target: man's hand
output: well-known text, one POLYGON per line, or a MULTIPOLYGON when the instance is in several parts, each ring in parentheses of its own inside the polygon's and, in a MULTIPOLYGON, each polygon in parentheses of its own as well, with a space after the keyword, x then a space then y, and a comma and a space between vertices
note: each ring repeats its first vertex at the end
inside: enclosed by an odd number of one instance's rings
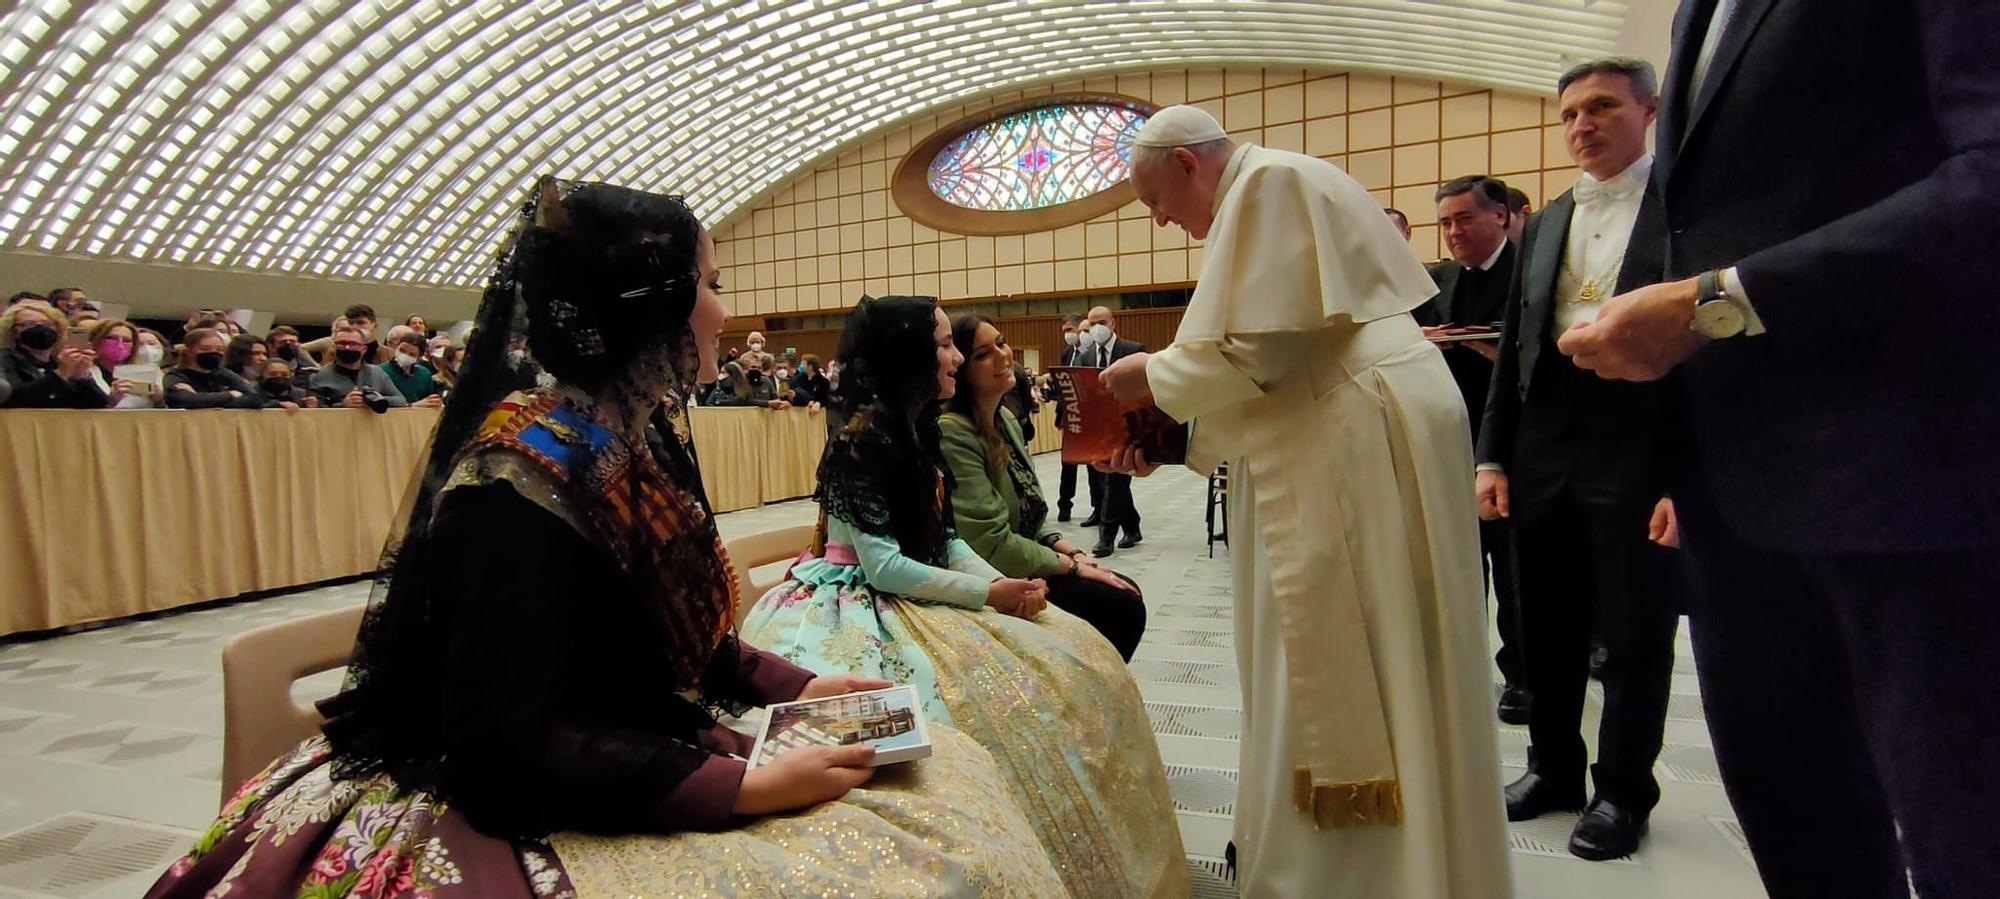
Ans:
POLYGON ((1107 462, 1092 463, 1092 468, 1100 473, 1113 474, 1129 474, 1139 477, 1145 477, 1155 472, 1159 466, 1148 462, 1141 448, 1127 445, 1114 450, 1113 454, 1107 462))
POLYGON ((1483 520, 1496 520, 1510 517, 1511 511, 1508 479, 1504 472, 1493 470, 1483 470, 1476 473, 1476 497, 1479 517, 1483 520))
POLYGON ((892 682, 885 679, 842 673, 815 677, 807 683, 796 699, 801 700, 816 699, 863 691, 883 689, 893 686, 892 682))
POLYGON ((366 407, 365 398, 358 388, 349 391, 342 400, 342 405, 348 408, 358 409, 366 407))
POLYGON ((1557 348, 1582 369, 1596 372, 1601 378, 1634 381, 1658 380, 1699 349, 1707 340, 1690 329, 1698 297, 1695 278, 1643 287, 1608 300, 1595 321, 1576 325, 1558 338, 1557 348))
POLYGON ((444 401, 442 396, 435 394, 431 394, 419 400, 411 405, 421 408, 438 408, 443 406, 444 401))
POLYGON ((789 401, 778 399, 774 399, 768 402, 768 408, 775 410, 785 410, 791 408, 789 401))
POLYGON ((1122 404, 1135 405, 1152 397, 1146 371, 1146 362, 1151 357, 1149 353, 1141 352, 1124 357, 1114 362, 1100 373, 1100 381, 1122 404))
POLYGON ((305 408, 317 409, 321 407, 320 400, 315 395, 308 394, 305 399, 303 404, 305 408))
POLYGON ((1657 502, 1649 523, 1649 540, 1661 546, 1678 549, 1680 545, 1676 513, 1671 498, 1663 497, 1657 502))
POLYGON ((290 411, 298 411, 301 407, 299 404, 288 400, 284 401, 280 401, 277 405, 278 408, 290 411))

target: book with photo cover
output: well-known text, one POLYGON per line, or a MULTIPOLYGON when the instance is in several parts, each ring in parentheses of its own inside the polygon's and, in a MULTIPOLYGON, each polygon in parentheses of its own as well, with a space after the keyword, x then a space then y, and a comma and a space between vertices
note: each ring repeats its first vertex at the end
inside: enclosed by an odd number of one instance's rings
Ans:
POLYGON ((866 742, 877 749, 872 764, 880 766, 929 757, 933 751, 917 691, 913 686, 903 685, 889 688, 771 705, 750 756, 750 768, 769 763, 792 749, 813 745, 847 745, 866 742))
POLYGON ((1501 323, 1496 322, 1488 325, 1480 325, 1446 328, 1432 335, 1427 339, 1436 344, 1443 344, 1470 341, 1498 341, 1501 336, 1501 323))
POLYGON ((1188 425, 1175 421, 1150 401, 1138 406, 1124 406, 1104 388, 1099 378, 1101 369, 1090 367, 1056 367, 1049 370, 1058 388, 1058 399, 1065 407, 1065 425, 1062 435, 1062 461, 1066 464, 1086 464, 1108 461, 1115 450, 1128 445, 1139 447, 1150 464, 1185 464, 1188 440, 1188 425))

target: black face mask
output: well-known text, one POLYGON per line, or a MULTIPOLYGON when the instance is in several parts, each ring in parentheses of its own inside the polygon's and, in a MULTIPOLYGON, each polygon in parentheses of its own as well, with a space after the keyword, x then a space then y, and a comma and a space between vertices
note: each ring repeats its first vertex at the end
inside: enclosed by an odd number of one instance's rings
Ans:
POLYGON ((223 364, 224 354, 219 352, 209 352, 205 353, 199 353, 194 356, 197 368, 206 371, 212 371, 218 368, 223 364))
POLYGON ((35 324, 25 329, 18 334, 17 341, 24 346, 32 350, 46 350, 52 348, 58 340, 58 332, 53 326, 45 324, 35 324))
POLYGON ((336 358, 343 365, 352 366, 357 364, 361 361, 363 354, 362 350, 348 349, 340 349, 336 351, 336 358))
POLYGON ((293 386, 289 379, 279 378, 268 378, 261 381, 260 385, 265 392, 277 396, 288 396, 293 386))
POLYGON ((761 372, 757 371, 747 373, 747 382, 753 387, 761 384, 763 379, 761 372))
POLYGON ((295 361, 298 355, 298 347, 293 344, 285 344, 278 347, 277 352, 278 357, 287 361, 295 361))

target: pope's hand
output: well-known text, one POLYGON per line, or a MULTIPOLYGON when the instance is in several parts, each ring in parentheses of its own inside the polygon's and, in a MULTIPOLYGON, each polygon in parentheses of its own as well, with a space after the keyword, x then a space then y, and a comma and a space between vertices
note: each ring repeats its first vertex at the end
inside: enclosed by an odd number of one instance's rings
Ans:
POLYGON ((1100 381, 1117 400, 1126 405, 1135 405, 1152 397, 1146 370, 1146 363, 1151 354, 1142 352, 1124 357, 1114 362, 1100 373, 1100 381))
POLYGON ((1593 322, 1577 324, 1559 337, 1556 346, 1580 368, 1596 372, 1601 378, 1634 381, 1659 380, 1701 347, 1706 340, 1690 329, 1697 298, 1696 279, 1646 286, 1610 299, 1593 322))
POLYGON ((1148 462, 1142 449, 1128 445, 1115 450, 1108 461, 1092 464, 1093 469, 1105 474, 1129 474, 1139 477, 1146 477, 1158 469, 1159 465, 1148 462))

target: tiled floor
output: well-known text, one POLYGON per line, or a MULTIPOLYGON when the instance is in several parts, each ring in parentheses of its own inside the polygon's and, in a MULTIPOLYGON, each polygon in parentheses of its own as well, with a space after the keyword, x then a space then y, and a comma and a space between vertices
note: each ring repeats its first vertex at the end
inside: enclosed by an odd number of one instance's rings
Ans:
MULTIPOLYGON (((157 870, 209 822, 219 800, 221 711, 218 649, 230 635, 268 622, 361 602, 368 591, 363 581, 41 641, 0 646, 0 836, 0 896, 127 897, 140 895, 157 870)), ((1204 482, 1182 469, 1169 469, 1135 484, 1136 503, 1146 517, 1146 543, 1113 557, 1110 564, 1142 583, 1151 609, 1151 627, 1131 666, 1153 718, 1200 896, 1234 895, 1218 874, 1234 805, 1240 701, 1232 644, 1227 549, 1218 545, 1211 560, 1202 537, 1204 482)), ((1618 862, 1589 864, 1565 853, 1570 820, 1548 818, 1513 828, 1515 879, 1522 899, 1734 899, 1763 896, 1718 782, 1687 647, 1682 639, 1660 775, 1666 793, 1641 854, 1618 862)), ((724 515, 724 537, 812 521, 816 509, 803 501, 724 515)), ((1502 777, 1510 780, 1525 763, 1526 730, 1500 726, 1502 777)), ((338 671, 299 682, 295 695, 325 695, 338 685, 338 671)), ((1041 458, 1043 482, 1056 484, 1053 457, 1041 458)), ((1588 714, 1593 729, 1599 694, 1594 686, 1588 714)))

